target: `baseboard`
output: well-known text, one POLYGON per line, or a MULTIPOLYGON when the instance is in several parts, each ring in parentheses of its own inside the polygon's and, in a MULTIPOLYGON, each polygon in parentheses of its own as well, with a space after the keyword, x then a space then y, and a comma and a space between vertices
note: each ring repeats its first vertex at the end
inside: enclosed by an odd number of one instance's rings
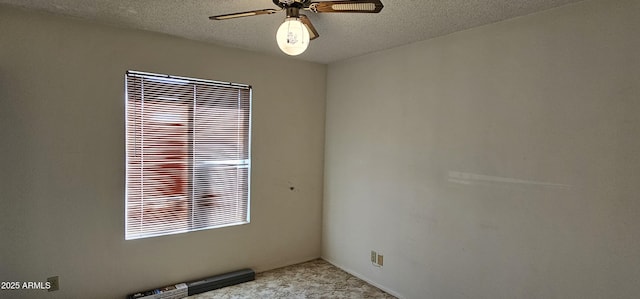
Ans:
POLYGON ((319 256, 314 256, 312 257, 307 257, 303 258, 276 264, 277 265, 269 265, 263 268, 262 267, 258 267, 254 268, 254 269, 256 273, 260 273, 274 270, 287 267, 304 263, 323 258, 319 256))
POLYGON ((357 272, 343 266, 323 256, 319 257, 329 263, 354 276, 380 289, 400 299, 404 299, 404 297, 395 291, 388 288, 370 280, 363 275, 357 272))

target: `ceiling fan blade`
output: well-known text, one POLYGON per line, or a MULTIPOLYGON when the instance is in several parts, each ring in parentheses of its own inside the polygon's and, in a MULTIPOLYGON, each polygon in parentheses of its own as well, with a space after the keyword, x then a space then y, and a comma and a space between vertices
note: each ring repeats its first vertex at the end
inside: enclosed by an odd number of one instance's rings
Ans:
POLYGON ((258 15, 271 14, 279 12, 281 10, 273 9, 261 9, 263 10, 258 10, 242 12, 227 14, 222 15, 210 16, 209 19, 214 20, 224 20, 245 17, 258 15))
POLYGON ((308 7, 308 9, 316 13, 377 13, 381 11, 384 6, 380 0, 355 0, 351 1, 332 1, 312 2, 308 7))
POLYGON ((300 14, 299 17, 301 22, 304 24, 308 31, 310 36, 310 40, 313 40, 319 37, 319 35, 317 31, 307 16, 303 14, 300 14))

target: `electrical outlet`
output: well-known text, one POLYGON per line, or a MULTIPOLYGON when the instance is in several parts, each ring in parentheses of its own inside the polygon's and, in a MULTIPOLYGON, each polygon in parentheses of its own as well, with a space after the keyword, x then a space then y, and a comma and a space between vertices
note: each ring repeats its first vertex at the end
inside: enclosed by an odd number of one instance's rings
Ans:
POLYGON ((377 257, 377 263, 379 266, 383 266, 384 258, 383 260, 383 255, 380 255, 380 253, 377 257))
POLYGON ((376 252, 372 250, 371 252, 371 256, 370 258, 372 263, 376 263, 377 261, 377 254, 376 252))
POLYGON ((59 290, 59 277, 57 276, 53 276, 55 277, 51 277, 47 278, 47 282, 49 282, 50 286, 48 290, 50 292, 59 290))

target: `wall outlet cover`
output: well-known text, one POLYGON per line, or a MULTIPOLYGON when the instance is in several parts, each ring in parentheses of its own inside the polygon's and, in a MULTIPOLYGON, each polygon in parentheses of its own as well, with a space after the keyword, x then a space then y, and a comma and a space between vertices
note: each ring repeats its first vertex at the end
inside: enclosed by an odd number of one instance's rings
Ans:
POLYGON ((59 278, 58 276, 55 276, 47 278, 47 283, 48 281, 50 285, 48 291, 50 292, 59 290, 59 278))

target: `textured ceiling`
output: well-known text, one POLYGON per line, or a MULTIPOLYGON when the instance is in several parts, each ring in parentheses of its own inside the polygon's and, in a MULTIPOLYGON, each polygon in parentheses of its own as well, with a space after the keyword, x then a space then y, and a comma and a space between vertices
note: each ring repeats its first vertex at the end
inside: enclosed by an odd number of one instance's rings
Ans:
MULTIPOLYGON (((474 27, 528 14, 581 0, 381 0, 386 7, 378 14, 317 14, 306 12, 321 36, 311 43, 308 50, 296 58, 309 61, 328 63, 351 57, 431 38, 474 27)), ((284 18, 284 12, 222 21, 210 21, 207 16, 266 8, 277 8, 271 0, 62 0, 0 0, 0 3, 31 9, 45 10, 54 13, 78 17, 96 22, 157 32, 238 48, 285 56, 280 51, 275 40, 275 32, 284 18)))

